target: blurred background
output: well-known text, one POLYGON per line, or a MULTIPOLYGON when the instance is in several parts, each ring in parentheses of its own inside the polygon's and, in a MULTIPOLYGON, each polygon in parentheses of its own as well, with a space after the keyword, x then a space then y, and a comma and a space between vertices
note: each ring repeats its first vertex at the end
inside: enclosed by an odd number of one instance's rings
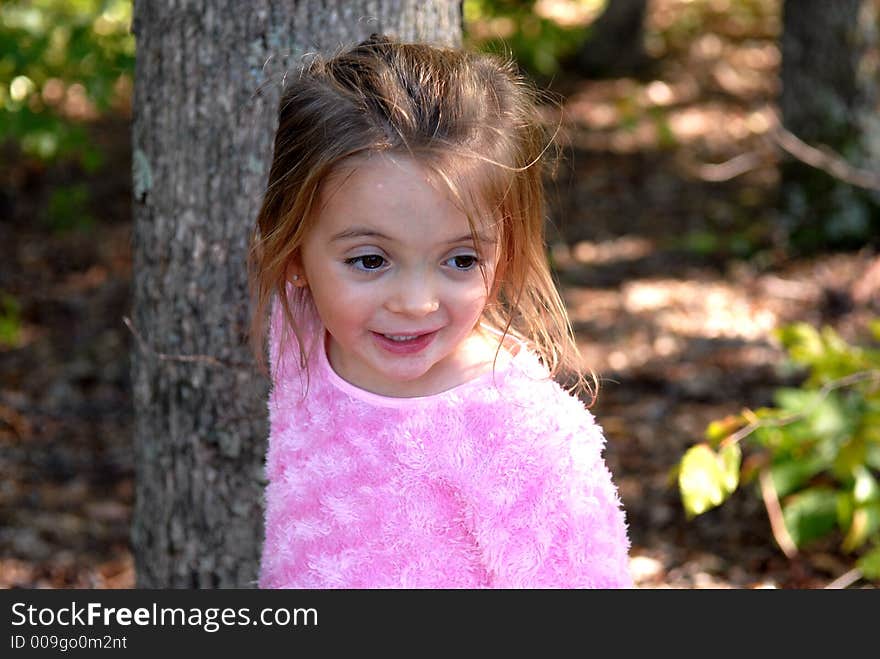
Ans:
MULTIPOLYGON (((558 163, 548 180, 550 257, 586 361, 601 377, 600 395, 592 408, 609 437, 606 456, 629 515, 633 575, 640 587, 786 588, 869 587, 880 584, 880 325, 880 90, 880 6, 873 0, 828 3, 785 1, 789 11, 804 9, 799 19, 783 19, 782 0, 466 0, 463 5, 467 46, 510 54, 547 94, 542 116, 560 143, 558 163)), ((134 53, 129 0, 5 0, 0 6, 0 587, 117 588, 135 585, 129 538, 133 489, 128 316, 131 272, 131 99, 134 53)))

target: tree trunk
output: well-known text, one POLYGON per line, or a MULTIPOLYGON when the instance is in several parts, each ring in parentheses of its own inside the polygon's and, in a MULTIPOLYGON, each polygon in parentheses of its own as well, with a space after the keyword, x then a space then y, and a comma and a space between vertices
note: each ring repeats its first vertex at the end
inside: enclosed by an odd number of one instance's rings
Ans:
POLYGON ((647 0, 609 0, 605 10, 589 28, 589 35, 576 56, 575 65, 580 74, 590 77, 604 77, 639 74, 650 61, 644 49, 644 27, 647 4, 647 0))
POLYGON ((138 338, 131 363, 135 414, 136 492, 132 536, 138 587, 245 587, 256 585, 262 529, 263 462, 266 437, 266 380, 256 372, 246 341, 248 310, 245 261, 250 233, 264 188, 272 146, 280 82, 286 64, 295 64, 302 53, 327 50, 365 38, 374 31, 404 38, 459 45, 462 24, 459 2, 391 0, 350 2, 259 0, 243 3, 226 0, 135 0, 133 30, 137 38, 133 139, 134 213, 134 263, 133 328, 138 338))
MULTIPOLYGON (((783 8, 781 117, 786 128, 811 145, 830 148, 854 167, 880 171, 880 56, 880 0, 788 0, 783 8)), ((791 162, 784 165, 781 200, 783 227, 798 248, 814 249, 826 245, 855 246, 880 233, 880 194, 854 187, 798 162, 791 162)))

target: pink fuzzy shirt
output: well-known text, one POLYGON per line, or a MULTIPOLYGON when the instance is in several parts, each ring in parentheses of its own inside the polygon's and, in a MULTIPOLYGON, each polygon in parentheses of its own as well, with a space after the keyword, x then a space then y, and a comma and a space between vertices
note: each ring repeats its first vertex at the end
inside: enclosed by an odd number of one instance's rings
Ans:
POLYGON ((296 350, 287 350, 279 365, 277 342, 272 344, 273 386, 269 402, 270 434, 266 466, 266 524, 259 583, 262 588, 608 588, 631 586, 626 525, 617 492, 601 455, 604 444, 603 433, 583 404, 550 379, 536 357, 523 348, 507 365, 442 393, 420 398, 390 398, 360 390, 334 373, 322 348, 311 352, 308 389, 304 400, 296 350))

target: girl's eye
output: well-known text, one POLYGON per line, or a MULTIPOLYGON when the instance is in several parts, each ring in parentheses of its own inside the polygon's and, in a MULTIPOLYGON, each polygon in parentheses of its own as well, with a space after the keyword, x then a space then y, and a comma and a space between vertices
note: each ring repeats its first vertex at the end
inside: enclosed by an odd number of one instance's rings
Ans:
POLYGON ((374 254, 346 258, 345 263, 359 270, 370 271, 380 269, 386 262, 384 257, 374 254))
POLYGON ((472 270, 479 262, 478 256, 467 254, 463 254, 461 255, 455 256, 447 260, 447 263, 457 270, 466 271, 472 270))

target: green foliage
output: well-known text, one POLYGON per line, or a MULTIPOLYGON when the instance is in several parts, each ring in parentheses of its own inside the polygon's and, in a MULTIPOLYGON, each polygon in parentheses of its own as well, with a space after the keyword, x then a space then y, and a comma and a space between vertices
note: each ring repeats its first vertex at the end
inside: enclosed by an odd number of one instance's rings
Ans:
POLYGON ((749 259, 755 262, 760 261, 761 252, 771 245, 771 240, 765 223, 755 221, 754 216, 737 218, 736 225, 732 227, 720 228, 718 222, 710 216, 707 223, 707 228, 693 230, 674 236, 667 237, 664 241, 664 245, 667 249, 680 250, 702 257, 711 257, 721 260, 733 258, 742 259, 749 259))
POLYGON ((114 87, 122 76, 132 77, 134 58, 134 40, 129 31, 132 3, 128 0, 5 0, 0 6, 0 141, 13 140, 27 154, 47 161, 62 156, 77 156, 88 170, 93 171, 100 163, 100 155, 87 141, 83 129, 69 118, 87 106, 99 113, 108 109, 114 97, 114 87))
POLYGON ((55 232, 62 232, 91 229, 95 226, 96 220, 88 210, 89 196, 88 187, 84 184, 75 184, 56 188, 51 194, 43 218, 44 223, 55 232))
POLYGON ((836 527, 837 521, 837 498, 836 493, 833 489, 824 487, 807 488, 791 496, 788 500, 783 510, 783 517, 786 528, 796 546, 802 546, 833 531, 836 527))
POLYGON ((471 46, 490 52, 511 56, 528 72, 542 76, 551 76, 560 70, 562 62, 575 52, 588 33, 584 27, 566 27, 553 20, 538 15, 534 10, 535 0, 464 0, 464 16, 466 28, 466 36, 471 46), (472 28, 477 24, 490 27, 494 24, 497 28, 494 33, 502 32, 503 36, 487 36, 472 28))
POLYGON ((21 327, 20 306, 17 300, 9 294, 0 292, 0 346, 7 347, 14 347, 18 345, 20 339, 21 327))
POLYGON ((685 509, 689 518, 702 513, 722 503, 738 486, 741 457, 741 452, 738 444, 729 444, 717 453, 705 443, 694 446, 688 450, 682 459, 678 475, 679 485, 685 505, 685 509))
POLYGON ((873 580, 880 581, 880 546, 877 546, 868 552, 857 561, 857 566, 866 578, 873 580))
MULTIPOLYGON (((775 334, 786 349, 793 366, 807 369, 808 377, 800 388, 779 388, 774 395, 774 406, 713 421, 706 429, 705 441, 687 450, 678 466, 678 483, 685 511, 690 518, 723 503, 736 488, 739 481, 749 481, 750 471, 731 457, 731 448, 744 441, 754 454, 746 462, 768 471, 773 489, 780 502, 785 529, 797 547, 804 547, 815 540, 837 532, 841 534, 840 548, 845 552, 864 552, 857 564, 867 578, 880 579, 880 395, 880 349, 851 345, 830 328, 818 330, 802 322, 780 329, 775 334)), ((880 319, 872 324, 873 337, 880 340, 880 319)))

